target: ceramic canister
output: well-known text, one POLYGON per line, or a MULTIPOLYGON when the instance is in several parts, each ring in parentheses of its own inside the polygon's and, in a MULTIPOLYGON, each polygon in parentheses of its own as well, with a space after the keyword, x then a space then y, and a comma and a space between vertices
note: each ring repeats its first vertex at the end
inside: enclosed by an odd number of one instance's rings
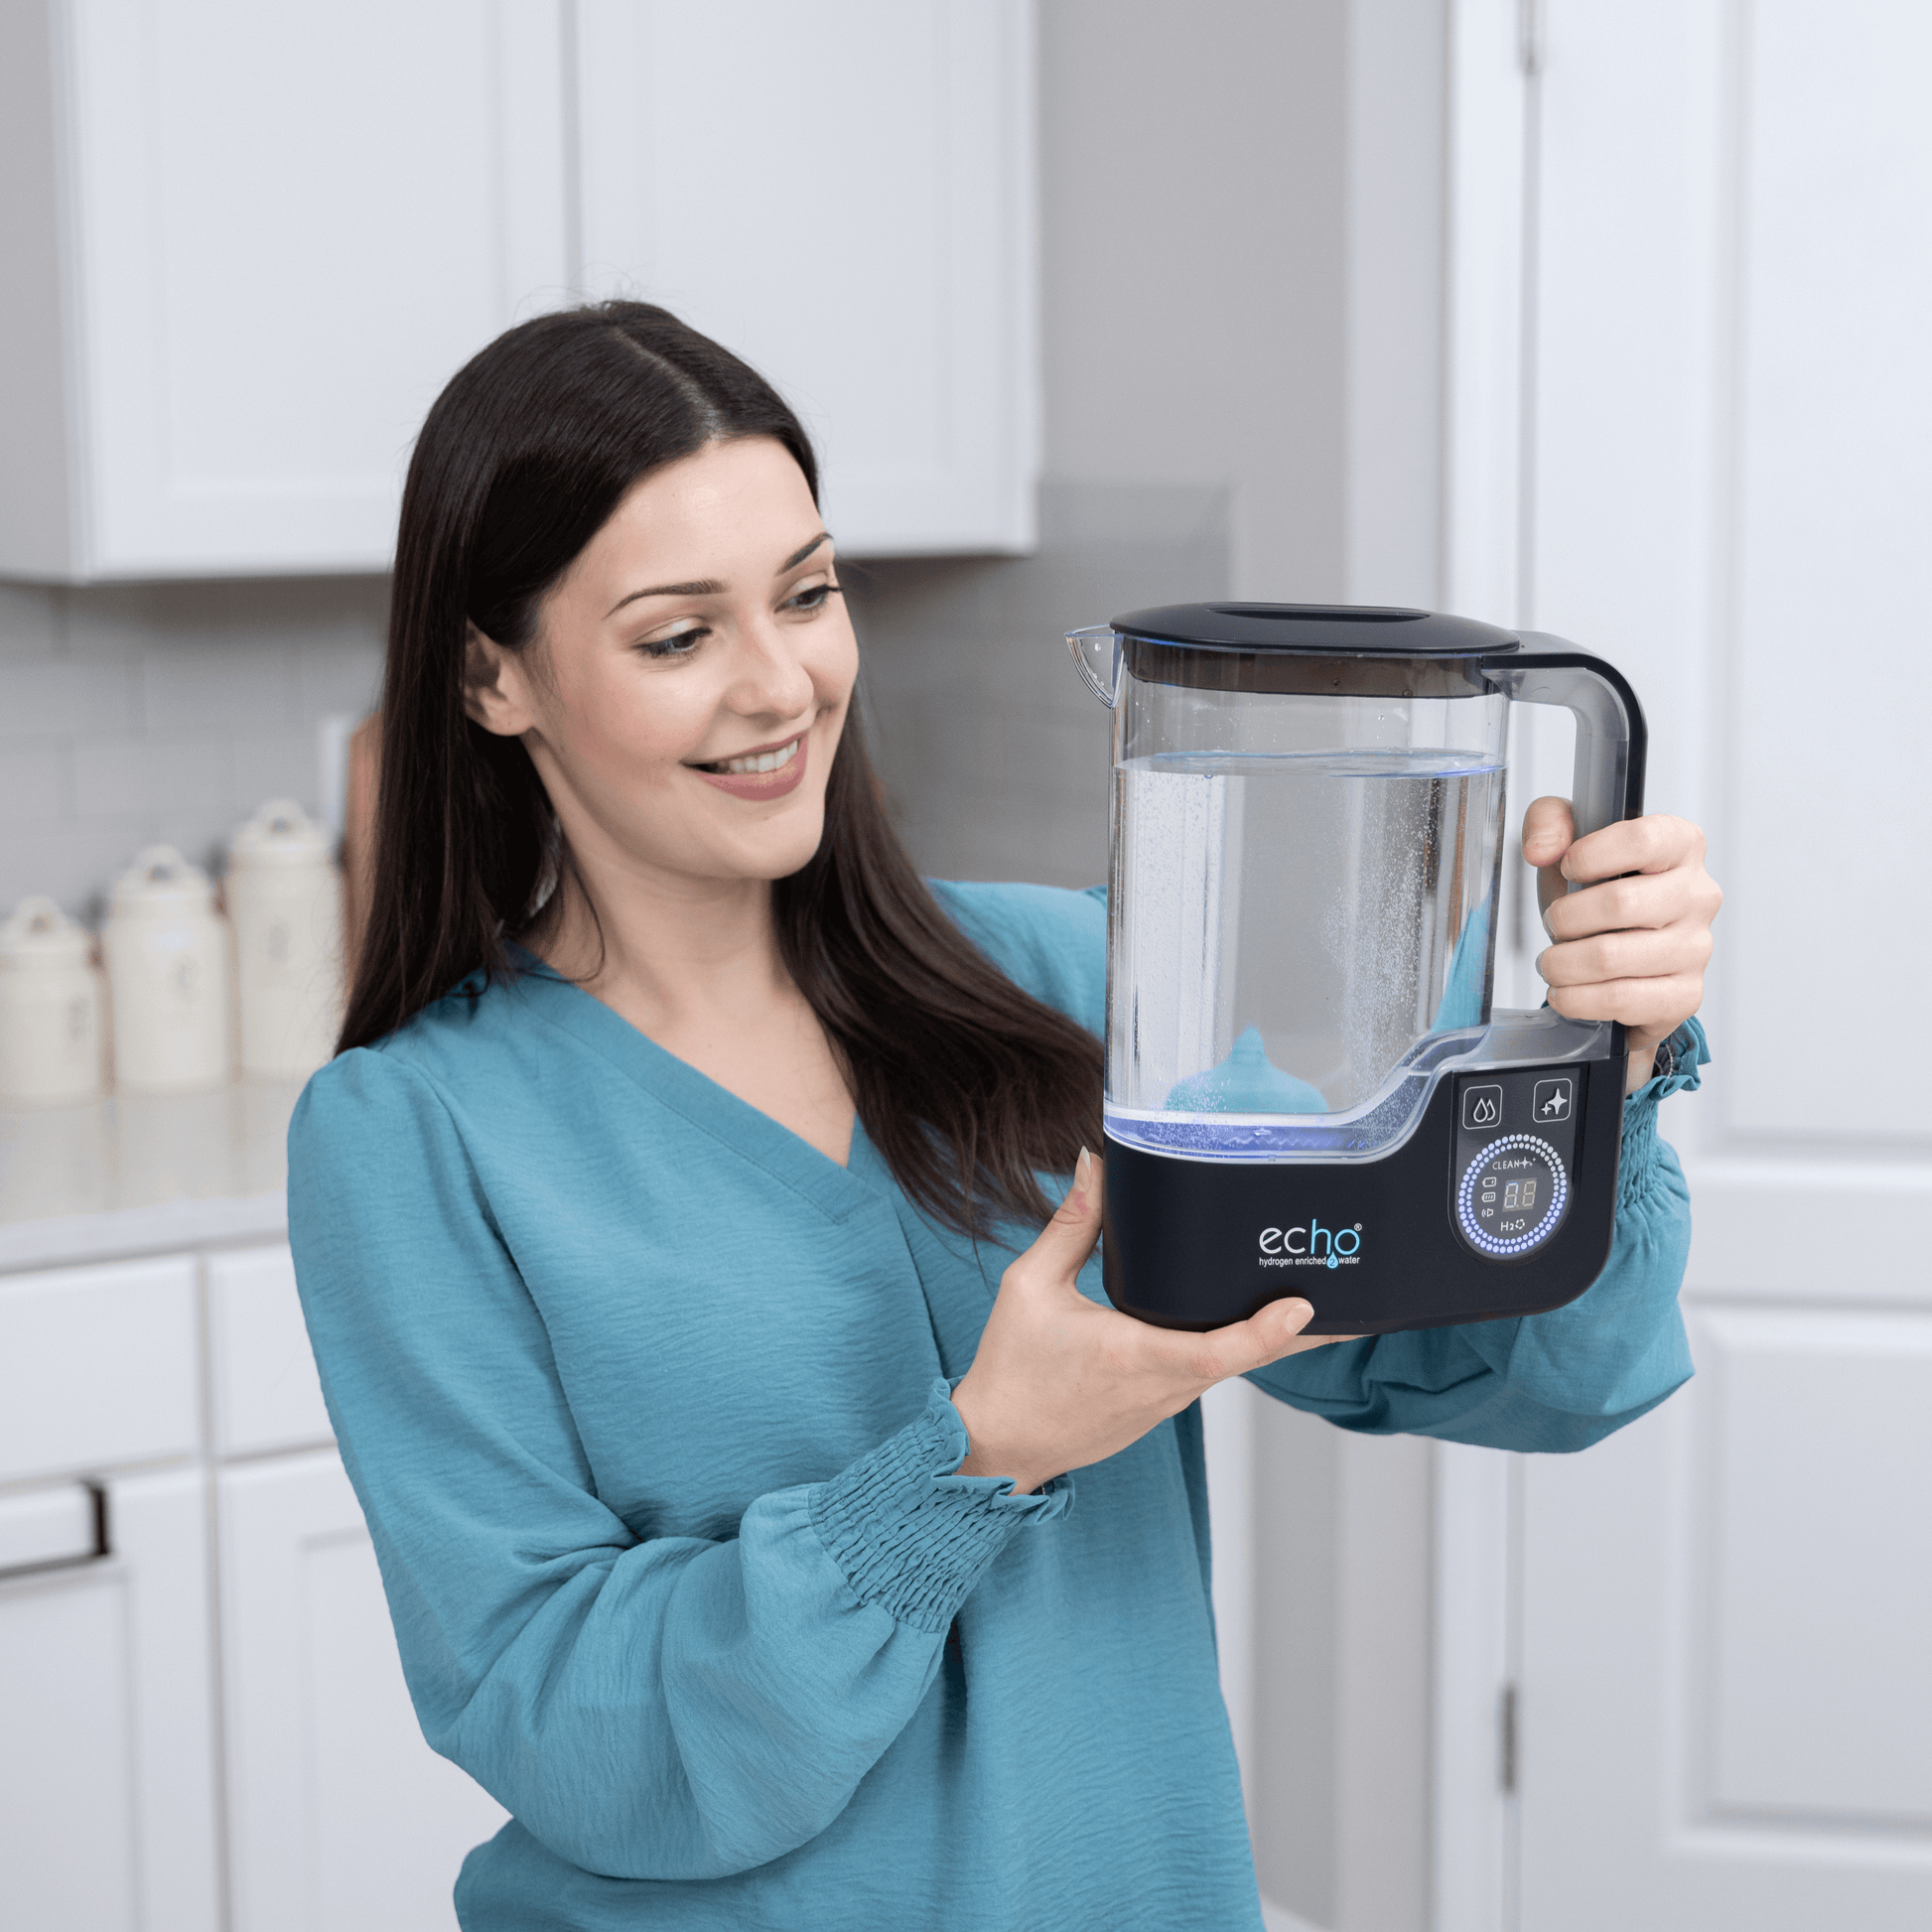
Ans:
POLYGON ((99 970, 92 964, 92 938, 49 897, 27 897, 0 928, 0 1100, 50 1105, 97 1098, 102 1090, 102 997, 99 970))
POLYGON ((230 960, 228 927, 215 908, 210 881, 171 847, 157 846, 143 851, 114 887, 102 941, 110 992, 116 1083, 131 1093, 193 1092, 222 1084, 231 1073, 230 960))
POLYGON ((234 835, 227 884, 228 908, 236 934, 242 1069, 246 1073, 285 1077, 304 1077, 330 1059, 343 1017, 343 885, 327 831, 291 801, 279 798, 263 805, 234 835))

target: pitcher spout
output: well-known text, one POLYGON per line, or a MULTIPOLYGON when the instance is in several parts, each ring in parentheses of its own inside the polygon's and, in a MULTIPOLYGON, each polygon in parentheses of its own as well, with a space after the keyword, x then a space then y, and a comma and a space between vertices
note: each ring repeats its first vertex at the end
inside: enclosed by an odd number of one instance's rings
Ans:
POLYGON ((1098 698, 1111 709, 1117 705, 1121 662, 1120 636, 1110 625, 1095 625, 1067 632, 1067 641, 1083 680, 1098 698))

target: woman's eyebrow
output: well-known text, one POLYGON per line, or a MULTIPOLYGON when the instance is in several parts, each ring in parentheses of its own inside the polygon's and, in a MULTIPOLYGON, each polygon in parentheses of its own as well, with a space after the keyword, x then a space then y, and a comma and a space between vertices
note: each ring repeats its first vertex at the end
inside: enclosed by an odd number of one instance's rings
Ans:
POLYGON ((779 565, 773 575, 781 575, 801 563, 822 545, 832 540, 829 531, 821 530, 817 535, 788 557, 779 565))
MULTIPOLYGON (((654 597, 714 596, 724 594, 728 587, 718 579, 703 579, 650 587, 631 592, 621 599, 606 614, 607 620, 631 602, 654 597)), ((830 541, 830 532, 822 530, 778 566, 773 576, 781 575, 803 561, 822 545, 830 541)))
POLYGON ((631 602, 647 598, 669 596, 713 596, 723 594, 727 588, 721 581, 712 578, 657 586, 634 591, 619 601, 606 615, 607 619, 631 602))

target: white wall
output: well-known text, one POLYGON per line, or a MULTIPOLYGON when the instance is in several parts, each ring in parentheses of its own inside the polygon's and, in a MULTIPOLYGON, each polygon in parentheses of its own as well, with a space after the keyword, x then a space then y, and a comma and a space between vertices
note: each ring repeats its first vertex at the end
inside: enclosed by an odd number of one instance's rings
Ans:
POLYGON ((1344 592, 1343 460, 1344 0, 1216 0, 1181 8, 1156 0, 1050 0, 1041 13, 1042 265, 1046 473, 1060 480, 1223 485, 1230 488, 1231 591, 1237 596, 1289 600, 1334 599, 1344 592))

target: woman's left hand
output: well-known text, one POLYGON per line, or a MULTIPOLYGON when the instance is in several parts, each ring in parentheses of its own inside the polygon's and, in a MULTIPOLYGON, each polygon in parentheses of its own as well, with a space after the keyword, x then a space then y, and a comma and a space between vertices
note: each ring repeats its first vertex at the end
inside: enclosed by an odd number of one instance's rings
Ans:
POLYGON ((1702 1005, 1704 970, 1712 950, 1711 927, 1724 896, 1704 868, 1706 842, 1700 827, 1673 816, 1655 815, 1622 821, 1577 839, 1569 800, 1544 796, 1528 807, 1523 832, 1523 857, 1538 870, 1538 897, 1546 931, 1554 942, 1536 960, 1554 1010, 1572 1019, 1622 1022, 1628 1048, 1626 1093, 1649 1080, 1657 1046, 1702 1005))

